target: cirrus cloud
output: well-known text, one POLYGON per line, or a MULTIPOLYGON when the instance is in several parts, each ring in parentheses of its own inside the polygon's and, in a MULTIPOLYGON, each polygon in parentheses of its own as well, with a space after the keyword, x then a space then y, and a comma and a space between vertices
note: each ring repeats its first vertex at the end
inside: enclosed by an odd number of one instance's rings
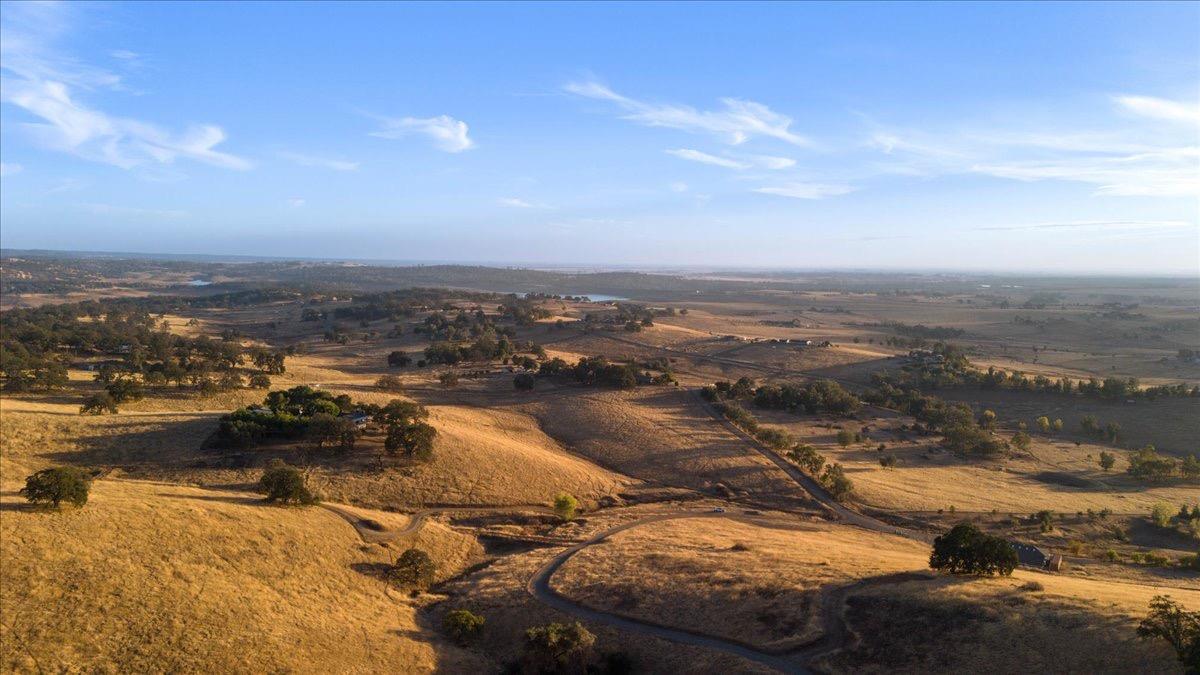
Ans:
POLYGON ((812 141, 791 131, 792 118, 774 111, 764 104, 730 97, 721 98, 722 110, 699 110, 687 105, 651 103, 624 96, 597 82, 569 82, 564 87, 565 91, 583 97, 612 102, 625 111, 623 118, 646 126, 671 128, 689 132, 713 134, 734 145, 739 145, 754 137, 774 138, 798 146, 810 145, 812 141))
POLYGON ((447 115, 441 115, 436 117, 424 118, 407 117, 399 118, 378 117, 384 128, 369 134, 376 137, 388 139, 400 139, 415 133, 428 136, 437 148, 450 153, 459 153, 474 147, 475 143, 468 135, 468 124, 447 115))

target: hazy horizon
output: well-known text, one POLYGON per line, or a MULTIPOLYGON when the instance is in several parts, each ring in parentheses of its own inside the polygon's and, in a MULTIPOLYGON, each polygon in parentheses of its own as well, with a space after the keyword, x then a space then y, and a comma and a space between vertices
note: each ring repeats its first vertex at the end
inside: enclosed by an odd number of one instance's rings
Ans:
POLYGON ((1195 276, 1200 270, 1200 3, 942 4, 351 4, 4 4, 3 9, 0 242, 4 248, 503 264, 529 266, 717 267, 731 269, 938 271, 983 273, 1195 276))

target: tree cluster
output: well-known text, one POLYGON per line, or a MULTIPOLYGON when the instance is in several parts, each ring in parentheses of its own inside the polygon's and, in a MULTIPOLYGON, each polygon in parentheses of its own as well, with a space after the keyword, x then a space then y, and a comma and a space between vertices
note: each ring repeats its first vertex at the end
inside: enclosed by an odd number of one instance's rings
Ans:
POLYGON ((1017 554, 1011 543, 1003 538, 986 534, 970 523, 964 522, 955 526, 948 532, 937 537, 934 542, 929 564, 931 568, 957 574, 998 575, 1009 576, 1018 564, 1017 554))

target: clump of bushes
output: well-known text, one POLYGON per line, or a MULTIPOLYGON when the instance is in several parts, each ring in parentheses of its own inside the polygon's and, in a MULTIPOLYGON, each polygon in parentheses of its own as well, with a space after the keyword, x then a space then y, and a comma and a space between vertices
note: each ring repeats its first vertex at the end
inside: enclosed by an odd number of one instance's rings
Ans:
POLYGON ((305 505, 317 504, 318 500, 314 493, 308 488, 304 474, 294 467, 289 466, 281 461, 275 461, 265 470, 258 483, 258 491, 265 494, 266 501, 275 503, 305 505))
POLYGON ((1015 548, 1003 538, 986 534, 968 521, 956 525, 948 532, 937 537, 934 542, 929 564, 931 568, 957 574, 998 575, 1009 576, 1019 563, 1015 548))
POLYGON ((404 551, 388 571, 387 576, 389 581, 395 586, 415 592, 425 591, 433 582, 436 572, 436 565, 428 554, 421 549, 411 548, 404 551))
POLYGON ((91 485, 91 476, 76 467, 55 467, 39 471, 27 477, 25 485, 19 492, 28 502, 60 508, 61 503, 66 502, 78 507, 84 506, 87 502, 91 485))
POLYGON ((522 657, 524 668, 521 672, 553 673, 586 672, 588 664, 591 660, 596 637, 577 621, 569 624, 554 623, 528 629, 525 634, 525 649, 522 657))
POLYGON ((447 613, 443 620, 443 630, 453 639, 461 644, 469 641, 479 633, 485 624, 485 618, 466 609, 458 609, 447 613))
POLYGON ((553 508, 556 514, 564 521, 569 521, 573 520, 576 514, 579 504, 578 500, 573 496, 565 492, 561 492, 554 497, 553 508))

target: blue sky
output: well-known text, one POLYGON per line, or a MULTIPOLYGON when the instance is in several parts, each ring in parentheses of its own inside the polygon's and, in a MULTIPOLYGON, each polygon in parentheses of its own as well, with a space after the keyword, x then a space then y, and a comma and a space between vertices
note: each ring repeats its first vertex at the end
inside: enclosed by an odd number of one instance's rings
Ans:
POLYGON ((4 3, 2 9, 0 242, 4 247, 526 263, 1192 273, 1200 266, 1200 3, 988 4, 286 4, 4 3))

